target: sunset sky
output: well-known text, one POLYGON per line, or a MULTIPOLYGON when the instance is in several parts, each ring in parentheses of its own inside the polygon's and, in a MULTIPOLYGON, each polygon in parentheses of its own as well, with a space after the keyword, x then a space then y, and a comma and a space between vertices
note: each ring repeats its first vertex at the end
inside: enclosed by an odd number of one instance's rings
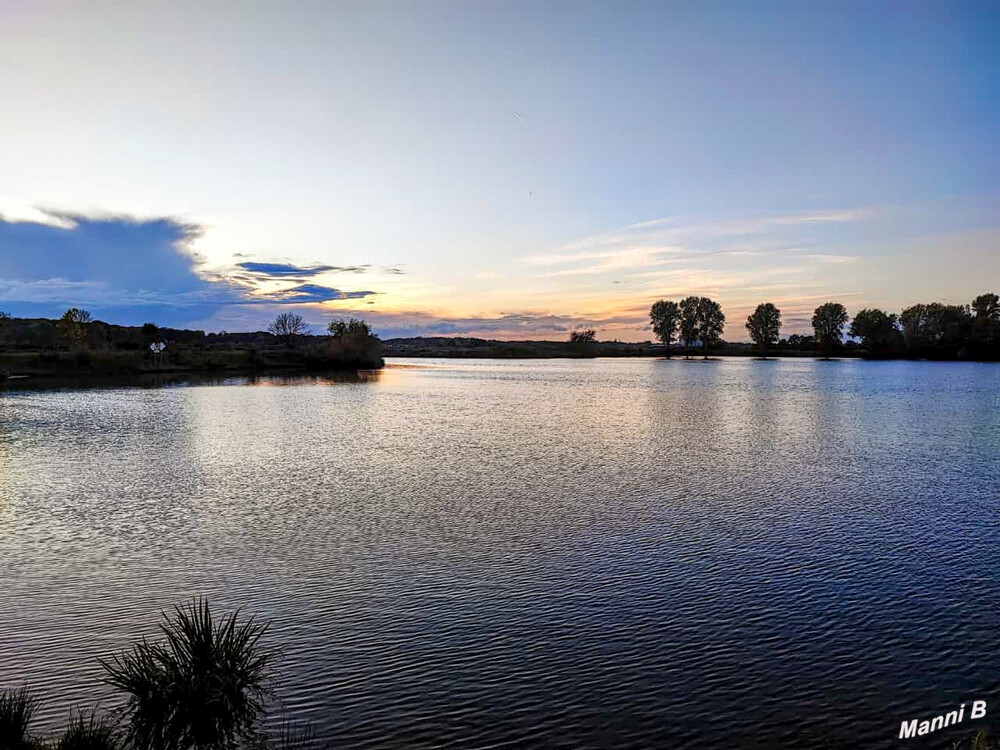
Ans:
POLYGON ((918 301, 965 302, 1000 285, 1000 4, 948 2, 631 3, 607 2, 56 3, 3 0, 0 14, 0 309, 18 316, 55 316, 68 306, 85 307, 101 320, 235 331, 261 329, 277 312, 293 309, 319 330, 331 316, 364 316, 380 334, 563 339, 574 326, 595 326, 601 339, 649 340, 647 309, 658 299, 707 294, 721 302, 728 320, 724 338, 744 340, 744 317, 758 302, 773 301, 784 311, 787 333, 806 330, 812 308, 826 300, 895 310, 918 301))

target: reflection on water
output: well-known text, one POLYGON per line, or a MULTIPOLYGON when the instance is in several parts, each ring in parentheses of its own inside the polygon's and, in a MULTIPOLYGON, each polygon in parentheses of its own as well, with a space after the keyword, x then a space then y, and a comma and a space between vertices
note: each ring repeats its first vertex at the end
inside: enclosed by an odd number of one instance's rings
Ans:
POLYGON ((111 376, 55 377, 16 377, 0 382, 0 397, 6 391, 73 389, 78 390, 133 387, 140 388, 157 388, 169 386, 214 385, 252 385, 265 386, 334 383, 373 382, 381 377, 383 370, 343 370, 318 373, 281 371, 248 374, 179 372, 146 373, 137 375, 111 376))
POLYGON ((349 380, 260 378, 145 389, 7 390, 0 404, 0 683, 32 682, 48 700, 42 720, 55 727, 72 705, 105 699, 95 660, 152 629, 159 609, 199 593, 273 620, 268 643, 280 651, 278 695, 289 712, 316 722, 322 735, 349 747, 491 747, 503 742, 538 747, 669 747, 699 740, 747 746, 894 746, 900 719, 938 713, 963 701, 996 695, 998 574, 995 537, 1000 467, 1000 367, 973 364, 722 360, 706 361, 415 361, 349 380))

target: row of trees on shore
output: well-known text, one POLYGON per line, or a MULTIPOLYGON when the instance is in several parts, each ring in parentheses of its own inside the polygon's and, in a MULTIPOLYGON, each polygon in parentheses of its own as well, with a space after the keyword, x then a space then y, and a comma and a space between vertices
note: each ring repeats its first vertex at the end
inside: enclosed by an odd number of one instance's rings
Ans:
POLYGON ((7 366, 30 375, 68 370, 109 374, 148 370, 192 369, 199 370, 282 367, 318 369, 368 368, 382 366, 382 343, 366 321, 357 319, 330 321, 323 335, 310 335, 309 328, 301 316, 291 312, 279 314, 264 331, 245 333, 206 333, 202 331, 163 328, 149 322, 141 326, 121 326, 98 321, 86 310, 71 307, 58 319, 19 319, 0 313, 0 352, 10 351, 0 372, 1 380, 7 366))
MULTIPOLYGON (((762 303, 747 318, 745 327, 753 344, 764 355, 778 348, 817 349, 826 357, 843 348, 845 335, 859 340, 862 348, 873 356, 906 356, 1000 358, 1000 297, 993 292, 976 296, 970 305, 948 305, 941 303, 918 304, 904 309, 899 315, 875 308, 861 309, 851 319, 845 306, 837 302, 826 302, 815 309, 811 320, 813 336, 793 334, 786 339, 779 339, 782 322, 781 311, 772 302, 762 303)), ((691 296, 679 301, 659 300, 652 305, 650 312, 651 327, 658 340, 669 348, 679 343, 688 349, 699 347, 705 356, 720 344, 725 320, 720 304, 706 297, 691 296)))
MULTIPOLYGON (((57 339, 48 339, 51 346, 61 343, 69 347, 89 347, 97 343, 118 343, 107 332, 108 327, 128 331, 140 330, 143 348, 164 337, 165 333, 173 330, 161 328, 153 323, 146 323, 137 329, 133 327, 113 326, 95 320, 89 311, 75 307, 66 310, 60 318, 55 321, 54 332, 57 339)), ((303 338, 311 335, 310 328, 301 315, 287 312, 278 315, 267 327, 267 332, 283 345, 290 348, 303 338)), ((333 339, 378 339, 369 324, 363 320, 351 318, 350 320, 334 319, 326 325, 326 334, 333 339)), ((12 324, 13 319, 9 313, 0 311, 0 331, 12 324)), ((205 336, 204 332, 185 331, 189 333, 205 336)), ((223 336, 229 335, 222 331, 223 336)))
MULTIPOLYGON (((381 345, 378 337, 366 321, 352 318, 348 320, 338 319, 330 320, 326 327, 326 332, 330 345, 337 354, 362 359, 377 357, 381 345)), ((268 327, 268 332, 289 348, 295 347, 297 342, 310 335, 309 327, 301 316, 290 312, 278 314, 268 327)))
MULTIPOLYGON (((813 335, 793 334, 781 339, 782 313, 773 302, 760 303, 747 318, 745 327, 755 349, 763 355, 779 351, 818 352, 826 356, 845 350, 860 350, 868 356, 991 359, 1000 359, 1000 297, 992 292, 978 295, 969 305, 951 305, 937 302, 913 305, 896 314, 876 308, 859 309, 852 320, 843 304, 831 301, 818 306, 812 314, 813 335)), ((88 311, 72 307, 57 320, 38 319, 16 320, 0 312, 0 347, 13 345, 14 349, 97 351, 148 351, 150 343, 168 341, 172 351, 179 346, 190 350, 230 348, 248 351, 286 349, 282 357, 332 359, 361 363, 381 361, 381 343, 365 320, 331 320, 323 336, 312 335, 302 316, 289 312, 278 315, 264 332, 229 334, 159 328, 150 322, 140 327, 117 326, 94 320, 88 311)), ((657 339, 669 348, 679 344, 689 352, 697 347, 704 355, 724 345, 734 352, 747 345, 728 344, 721 339, 727 319, 719 303, 705 296, 689 296, 680 301, 658 300, 650 309, 650 324, 657 339)), ((596 330, 586 329, 571 332, 569 342, 581 351, 594 349, 596 330)))
POLYGON ((666 300, 660 300, 653 304, 650 313, 653 332, 664 345, 671 346, 679 339, 688 348, 699 344, 706 354, 711 347, 719 345, 725 322, 725 317, 720 304, 707 297, 688 296, 679 303, 666 300))

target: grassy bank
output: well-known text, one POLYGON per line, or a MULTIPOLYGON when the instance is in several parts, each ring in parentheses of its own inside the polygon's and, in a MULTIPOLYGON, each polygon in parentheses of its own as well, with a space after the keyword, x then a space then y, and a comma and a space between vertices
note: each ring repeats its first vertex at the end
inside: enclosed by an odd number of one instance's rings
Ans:
POLYGON ((253 373, 269 371, 293 371, 312 372, 329 370, 376 369, 385 365, 380 352, 357 354, 338 352, 320 344, 298 349, 229 348, 223 349, 175 349, 155 357, 141 351, 88 350, 68 351, 53 350, 0 352, 0 377, 78 377, 82 376, 115 377, 179 373, 253 373))
POLYGON ((91 320, 89 313, 73 308, 58 320, 42 318, 27 319, 0 317, 0 379, 11 377, 123 377, 163 373, 250 373, 281 370, 322 372, 335 370, 376 369, 383 366, 382 343, 363 321, 332 321, 326 335, 311 335, 299 318, 280 315, 270 331, 239 333, 206 333, 202 331, 159 327, 150 323, 139 326, 122 326, 91 320))

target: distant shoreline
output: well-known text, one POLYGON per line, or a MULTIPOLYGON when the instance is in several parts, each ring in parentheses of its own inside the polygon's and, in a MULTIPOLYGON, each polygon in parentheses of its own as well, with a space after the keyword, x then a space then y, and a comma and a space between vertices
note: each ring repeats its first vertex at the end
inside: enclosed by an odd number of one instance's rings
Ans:
MULTIPOLYGON (((318 367, 300 363, 270 360, 265 364, 247 365, 238 350, 228 353, 235 356, 227 363, 217 362, 186 366, 170 364, 154 365, 140 359, 125 366, 119 361, 109 368, 88 369, 72 366, 69 352, 62 353, 67 360, 54 367, 22 366, 31 353, 23 352, 0 352, 0 382, 0 389, 15 390, 40 388, 91 387, 124 385, 153 386, 195 382, 216 383, 235 378, 311 378, 350 382, 366 381, 386 365, 384 359, 375 366, 354 366, 318 367)), ((580 352, 561 342, 495 342, 502 346, 463 348, 433 347, 399 350, 389 346, 391 339, 383 352, 384 357, 393 359, 522 360, 666 359, 697 362, 704 361, 707 356, 700 350, 671 350, 668 357, 662 347, 618 344, 608 347, 597 344, 593 351, 580 352)), ((866 352, 846 351, 830 355, 831 360, 975 362, 983 361, 966 358, 934 359, 907 357, 868 356, 866 352)), ((707 360, 727 358, 762 359, 760 351, 721 348, 708 353, 707 360)), ((809 351, 767 351, 767 360, 794 359, 825 360, 821 354, 809 351)))
POLYGON ((89 380, 115 380, 126 381, 147 378, 169 378, 175 376, 236 377, 274 374, 319 375, 380 369, 385 364, 383 359, 364 361, 358 360, 340 361, 310 357, 309 351, 257 351, 233 349, 224 351, 188 350, 179 353, 183 363, 172 362, 154 363, 142 352, 72 351, 50 352, 14 351, 0 352, 0 385, 42 381, 89 380))
POLYGON ((121 374, 65 373, 26 375, 16 375, 0 380, 0 393, 6 391, 62 390, 114 388, 125 387, 151 388, 190 385, 217 385, 236 380, 254 383, 258 381, 291 381, 314 380, 318 382, 367 382, 377 377, 382 368, 333 369, 329 370, 307 370, 299 368, 273 368, 269 369, 236 369, 213 371, 173 369, 121 374))
MULTIPOLYGON (((428 338, 389 339, 383 342, 384 356, 403 358, 560 359, 625 358, 703 358, 707 354, 700 348, 667 347, 649 342, 636 343, 620 342, 595 342, 582 345, 568 342, 546 341, 503 341, 467 338, 434 337, 428 338)), ((709 350, 707 357, 784 358, 803 358, 826 359, 825 355, 817 350, 777 347, 764 351, 749 344, 728 343, 709 350)), ((873 354, 852 342, 830 353, 829 359, 900 360, 922 361, 993 361, 960 356, 951 357, 906 356, 901 353, 873 354)))

